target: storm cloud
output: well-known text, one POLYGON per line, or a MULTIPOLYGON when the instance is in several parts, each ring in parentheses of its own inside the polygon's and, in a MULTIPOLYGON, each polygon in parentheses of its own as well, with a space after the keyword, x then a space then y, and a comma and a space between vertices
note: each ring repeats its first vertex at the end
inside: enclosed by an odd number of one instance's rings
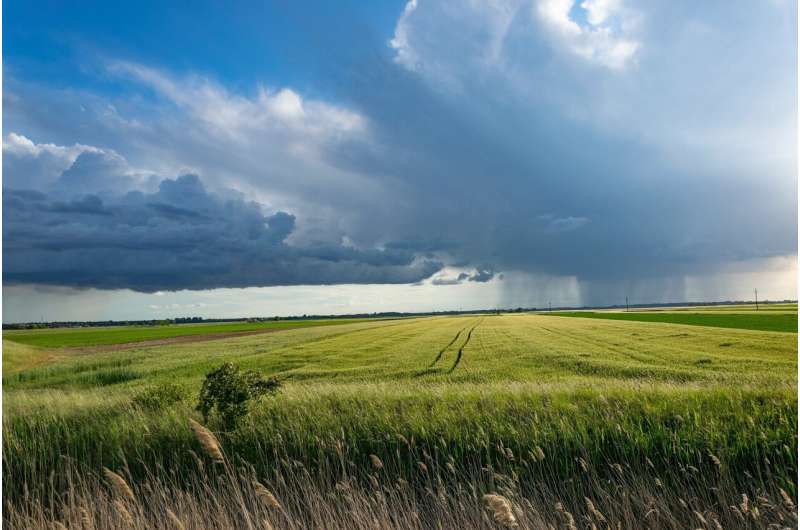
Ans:
MULTIPOLYGON (((189 174, 160 181, 154 193, 134 191, 123 194, 81 194, 70 200, 55 199, 62 193, 49 194, 33 190, 4 189, 4 279, 8 284, 27 283, 112 289, 125 288, 148 292, 164 290, 308 284, 363 283, 411 283, 428 277, 441 268, 441 262, 419 257, 409 250, 387 249, 359 250, 348 246, 328 244, 290 246, 285 241, 295 229, 295 216, 283 211, 265 214, 263 206, 231 190, 218 193, 208 191, 197 176, 189 174)), ((68 170, 56 183, 72 178, 68 170)))
POLYGON ((312 99, 289 87, 261 87, 245 94, 207 77, 168 72, 153 66, 115 60, 104 65, 106 74, 138 96, 136 100, 48 88, 13 79, 6 86, 4 157, 4 280, 13 282, 144 290, 338 283, 413 283, 429 278, 434 286, 499 280, 503 272, 576 279, 584 302, 605 303, 620 285, 657 285, 664 293, 680 291, 684 276, 711 274, 733 263, 796 254, 796 6, 790 2, 767 3, 755 11, 748 1, 699 6, 693 2, 654 4, 509 0, 454 8, 447 2, 409 2, 398 16, 392 35, 359 34, 345 51, 338 42, 346 27, 320 36, 327 65, 314 73, 328 98, 312 99))

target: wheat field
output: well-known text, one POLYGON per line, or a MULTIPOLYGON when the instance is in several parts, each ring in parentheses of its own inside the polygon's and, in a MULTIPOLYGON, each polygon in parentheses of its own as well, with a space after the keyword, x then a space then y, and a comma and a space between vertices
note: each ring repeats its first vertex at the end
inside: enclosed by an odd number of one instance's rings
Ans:
POLYGON ((797 420, 797 333, 529 314, 509 314, 388 320, 313 327, 202 342, 117 349, 38 348, 4 340, 3 419, 4 523, 10 528, 601 528, 796 528, 797 420), (227 361, 282 380, 281 393, 261 399, 237 428, 229 431, 213 418, 204 426, 195 408, 197 392, 206 373, 227 361))

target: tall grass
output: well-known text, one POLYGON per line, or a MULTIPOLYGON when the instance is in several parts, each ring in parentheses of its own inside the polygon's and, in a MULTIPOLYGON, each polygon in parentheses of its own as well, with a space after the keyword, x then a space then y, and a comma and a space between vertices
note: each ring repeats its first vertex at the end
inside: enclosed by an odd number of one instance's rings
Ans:
MULTIPOLYGON (((342 529, 515 528, 536 529, 571 528, 789 528, 797 526, 795 498, 768 476, 765 481, 746 476, 738 481, 723 462, 700 469, 678 464, 661 469, 646 460, 643 464, 580 460, 571 474, 552 475, 546 463, 550 459, 517 455, 505 447, 496 454, 503 456, 475 455, 473 459, 456 461, 445 447, 430 447, 405 439, 397 450, 384 452, 380 467, 351 450, 343 439, 319 442, 332 448, 313 468, 279 449, 265 457, 272 459, 269 471, 260 471, 227 449, 223 460, 198 429, 191 458, 181 465, 148 467, 137 477, 124 462, 117 471, 91 472, 67 459, 59 472, 63 494, 46 498, 26 493, 5 504, 4 521, 8 528, 98 528, 171 529, 287 528, 342 529), (413 471, 407 468, 408 461, 416 461, 413 471)), ((174 462, 185 460, 178 453, 169 455, 174 462)))
POLYGON ((89 498, 101 499, 92 512, 100 528, 114 517, 126 518, 102 475, 104 466, 126 477, 142 503, 126 509, 142 528, 166 519, 167 508, 189 528, 204 528, 197 521, 216 521, 209 527, 246 527, 242 518, 260 521, 265 515, 251 490, 255 479, 275 495, 287 512, 269 523, 276 528, 356 528, 369 526, 371 519, 356 521, 381 506, 380 528, 487 527, 498 524, 492 515, 485 516, 483 495, 497 493, 510 500, 520 527, 543 528, 566 519, 555 507, 557 502, 579 522, 592 517, 586 498, 607 518, 628 527, 654 509, 660 514, 650 527, 683 527, 696 519, 695 510, 728 528, 738 516, 729 506, 743 495, 770 501, 758 510, 771 514, 745 520, 755 528, 791 520, 783 494, 795 502, 797 461, 796 404, 792 388, 764 389, 699 388, 659 384, 612 384, 605 392, 580 384, 555 386, 530 384, 436 386, 352 383, 293 386, 277 399, 265 400, 237 431, 209 433, 188 419, 194 417, 191 399, 156 410, 138 408, 126 395, 99 391, 73 399, 68 392, 16 392, 7 406, 3 454, 7 521, 11 528, 35 527, 58 520, 69 527, 89 498))

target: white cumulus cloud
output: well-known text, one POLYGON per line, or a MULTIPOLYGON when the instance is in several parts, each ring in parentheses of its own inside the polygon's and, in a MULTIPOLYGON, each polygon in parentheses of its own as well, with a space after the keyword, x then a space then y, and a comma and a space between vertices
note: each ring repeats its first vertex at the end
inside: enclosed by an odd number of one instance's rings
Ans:
POLYGON ((631 17, 622 7, 618 0, 587 0, 580 4, 579 8, 585 11, 587 24, 583 25, 573 18, 572 13, 576 6, 575 0, 539 0, 535 11, 551 33, 556 44, 563 46, 571 52, 585 59, 613 69, 622 69, 630 62, 641 45, 637 40, 627 37, 616 27, 626 27, 630 25, 627 19, 631 17), (625 19, 613 25, 613 18, 625 19))

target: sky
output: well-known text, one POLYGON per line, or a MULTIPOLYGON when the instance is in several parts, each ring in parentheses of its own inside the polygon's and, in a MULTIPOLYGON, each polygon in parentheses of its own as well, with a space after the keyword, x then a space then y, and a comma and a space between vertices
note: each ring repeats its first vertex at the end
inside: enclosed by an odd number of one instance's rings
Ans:
POLYGON ((414 0, 375 2, 85 2, 78 8, 62 1, 3 3, 3 321, 142 319, 184 316, 224 317, 613 304, 744 299, 796 299, 797 293, 797 5, 792 1, 636 2, 629 0, 508 0, 451 2, 414 0))

